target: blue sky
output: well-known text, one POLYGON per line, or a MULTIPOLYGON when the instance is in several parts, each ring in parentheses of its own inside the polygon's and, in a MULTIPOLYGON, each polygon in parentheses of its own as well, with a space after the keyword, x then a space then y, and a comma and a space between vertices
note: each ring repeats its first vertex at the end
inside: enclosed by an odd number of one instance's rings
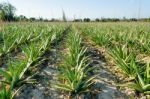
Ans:
POLYGON ((142 17, 150 17, 150 10, 149 12, 150 6, 150 0, 0 0, 0 1, 4 1, 9 2, 17 8, 16 14, 19 15, 24 15, 28 17, 38 17, 49 18, 49 19, 53 17, 56 18, 61 18, 62 16, 62 9, 64 10, 66 15, 69 19, 78 18, 82 18, 86 17, 93 18, 98 18, 105 17, 114 18, 112 17, 120 18, 124 17, 124 16, 128 18, 135 17, 135 18, 142 17))

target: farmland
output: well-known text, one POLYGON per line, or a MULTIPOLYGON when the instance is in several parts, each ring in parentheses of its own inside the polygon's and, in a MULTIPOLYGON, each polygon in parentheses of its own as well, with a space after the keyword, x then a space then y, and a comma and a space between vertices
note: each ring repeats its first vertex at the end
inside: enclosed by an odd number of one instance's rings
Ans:
POLYGON ((32 22, 34 23, 27 22, 21 23, 0 23, 0 84, 0 99, 61 99, 122 99, 136 98, 137 99, 144 98, 149 98, 150 90, 150 27, 150 23, 146 22, 91 22, 87 23, 59 22, 54 23, 52 22, 32 22))

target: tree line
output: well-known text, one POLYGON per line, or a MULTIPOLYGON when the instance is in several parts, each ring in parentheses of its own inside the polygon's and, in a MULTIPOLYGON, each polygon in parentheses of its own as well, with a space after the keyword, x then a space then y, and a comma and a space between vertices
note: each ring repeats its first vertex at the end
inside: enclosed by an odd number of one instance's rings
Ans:
POLYGON ((72 21, 77 22, 135 22, 139 21, 146 22, 150 22, 150 18, 139 18, 141 19, 133 18, 97 18, 93 20, 92 20, 89 18, 86 18, 82 19, 75 19, 72 21))
MULTIPOLYGON (((57 19, 53 18, 49 20, 50 19, 45 19, 41 17, 37 18, 34 17, 28 18, 26 16, 22 15, 17 16, 15 15, 16 9, 14 6, 9 3, 8 3, 2 2, 4 3, 0 3, 0 20, 3 21, 11 22, 12 21, 16 22, 19 21, 23 21, 28 22, 26 21, 37 22, 66 22, 67 20, 66 16, 65 15, 64 11, 63 10, 62 20, 57 19)), ((141 19, 133 18, 127 18, 123 17, 122 19, 118 18, 97 18, 93 20, 93 19, 88 18, 78 19, 74 19, 70 21, 72 22, 135 22, 137 21, 150 22, 150 18, 139 18, 141 19)))

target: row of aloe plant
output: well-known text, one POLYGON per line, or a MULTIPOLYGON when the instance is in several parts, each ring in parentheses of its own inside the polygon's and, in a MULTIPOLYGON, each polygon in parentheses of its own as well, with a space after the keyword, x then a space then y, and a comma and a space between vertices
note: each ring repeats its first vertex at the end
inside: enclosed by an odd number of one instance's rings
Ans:
POLYGON ((0 33, 0 65, 3 65, 4 64, 6 60, 6 56, 10 57, 8 55, 13 52, 18 52, 18 50, 19 46, 27 43, 27 44, 31 42, 39 40, 44 31, 42 30, 46 30, 50 32, 51 31, 52 33, 53 29, 52 27, 50 28, 46 27, 46 28, 44 27, 32 25, 26 26, 27 25, 23 26, 14 25, 16 26, 9 25, 5 27, 4 28, 0 33), (48 29, 50 30, 47 30, 48 29))
POLYGON ((60 73, 58 77, 59 79, 59 83, 55 84, 55 87, 59 89, 68 93, 68 98, 79 97, 79 95, 87 91, 88 91, 88 89, 93 82, 91 81, 95 78, 94 77, 90 77, 86 74, 92 69, 88 67, 89 65, 88 56, 85 56, 86 49, 83 45, 82 47, 82 40, 79 33, 78 32, 74 27, 71 27, 70 31, 68 32, 67 43, 66 45, 68 49, 67 54, 68 55, 64 55, 63 65, 62 63, 60 67, 59 66, 60 73))
POLYGON ((103 23, 100 25, 95 25, 95 27, 91 27, 88 23, 86 26, 79 27, 82 31, 83 32, 97 44, 105 48, 114 61, 116 65, 117 66, 121 69, 126 76, 129 77, 131 82, 128 82, 127 85, 128 86, 135 89, 136 91, 141 92, 146 94, 150 94, 150 70, 149 63, 150 61, 145 62, 141 62, 142 58, 144 57, 140 57, 141 59, 138 59, 138 57, 142 55, 148 57, 149 57, 150 51, 150 45, 149 41, 150 37, 149 32, 150 34, 150 29, 148 28, 149 24, 135 24, 131 23, 125 24, 116 23, 112 24, 103 23))
MULTIPOLYGON (((0 89, 1 89, 0 94, 0 98, 3 99, 12 99, 19 89, 21 89, 24 84, 27 83, 33 83, 36 81, 32 79, 31 79, 34 75, 36 73, 28 74, 27 75, 27 71, 31 70, 31 68, 32 68, 39 63, 41 56, 51 47, 49 46, 56 38, 58 34, 59 36, 61 31, 61 34, 64 30, 64 27, 61 26, 57 26, 53 27, 54 29, 55 30, 54 32, 51 31, 52 26, 47 26, 47 28, 46 29, 42 29, 42 32, 38 35, 33 38, 39 38, 36 40, 31 41, 33 42, 27 42, 29 43, 19 45, 20 50, 21 48, 22 57, 24 58, 14 59, 10 59, 10 60, 7 65, 9 66, 5 69, 0 69, 1 82, 0 89), (56 30, 55 29, 58 29, 58 28, 59 27, 59 29, 59 30, 56 30)), ((33 26, 34 30, 35 28, 39 29, 39 28, 35 26, 35 27, 33 26)))
POLYGON ((138 62, 140 61, 138 59, 137 61, 136 53, 134 53, 134 50, 130 51, 127 53, 126 54, 126 50, 128 50, 128 49, 127 47, 125 51, 124 46, 126 45, 119 45, 121 46, 117 46, 113 49, 110 49, 110 54, 118 67, 130 78, 131 78, 132 82, 127 82, 125 85, 129 87, 134 88, 136 91, 141 92, 146 94, 150 94, 150 69, 149 64, 150 64, 149 62, 145 63, 138 62))
POLYGON ((16 46, 23 42, 27 41, 32 37, 30 36, 34 34, 30 31, 30 32, 25 31, 27 30, 24 31, 16 26, 17 27, 13 26, 9 26, 5 28, 4 27, 3 31, 1 31, 0 35, 1 43, 1 47, 0 52, 1 50, 0 55, 2 56, 10 52, 15 48, 16 48, 16 46), (27 33, 22 33, 25 32, 27 33))
POLYGON ((148 28, 149 26, 149 24, 141 24, 143 23, 136 25, 138 24, 132 23, 124 24, 122 23, 109 23, 95 24, 93 23, 91 27, 90 25, 92 24, 88 24, 78 25, 82 32, 88 35, 89 39, 90 38, 99 45, 102 46, 106 48, 112 46, 112 47, 119 43, 120 44, 126 44, 126 42, 128 42, 132 45, 130 46, 133 47, 138 51, 141 53, 149 54, 149 48, 150 44, 148 39, 150 39, 149 33, 150 29, 148 28))

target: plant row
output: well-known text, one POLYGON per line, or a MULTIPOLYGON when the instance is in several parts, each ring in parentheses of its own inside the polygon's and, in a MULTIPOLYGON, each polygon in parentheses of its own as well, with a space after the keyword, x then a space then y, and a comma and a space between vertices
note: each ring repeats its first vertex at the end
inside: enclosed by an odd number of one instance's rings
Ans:
POLYGON ((59 79, 59 83, 55 84, 55 87, 61 90, 62 91, 66 92, 69 98, 79 97, 79 95, 87 91, 88 91, 88 89, 93 82, 92 81, 94 77, 89 77, 88 74, 89 71, 93 69, 89 67, 89 63, 88 56, 85 55, 86 50, 85 46, 82 46, 82 40, 78 31, 72 26, 69 31, 68 34, 66 42, 67 49, 67 53, 68 54, 64 55, 63 65, 62 63, 59 68, 59 72, 60 72, 58 77, 59 79))

